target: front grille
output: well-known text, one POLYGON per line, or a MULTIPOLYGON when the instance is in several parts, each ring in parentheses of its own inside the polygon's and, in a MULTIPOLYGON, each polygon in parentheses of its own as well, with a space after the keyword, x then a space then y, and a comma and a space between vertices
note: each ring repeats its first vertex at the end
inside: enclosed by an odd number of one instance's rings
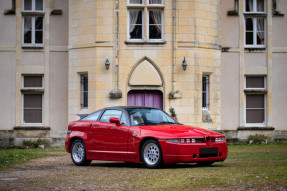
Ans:
POLYGON ((218 154, 216 153, 212 153, 214 154, 199 154, 199 158, 204 158, 217 157, 218 154))
MULTIPOLYGON (((204 143, 204 139, 202 138, 196 138, 196 143, 204 143)), ((211 141, 211 143, 214 143, 215 142, 215 138, 212 138, 211 141)), ((209 141, 210 137, 207 137, 207 143, 209 141)))
POLYGON ((204 143, 204 139, 202 138, 196 138, 196 143, 204 143))

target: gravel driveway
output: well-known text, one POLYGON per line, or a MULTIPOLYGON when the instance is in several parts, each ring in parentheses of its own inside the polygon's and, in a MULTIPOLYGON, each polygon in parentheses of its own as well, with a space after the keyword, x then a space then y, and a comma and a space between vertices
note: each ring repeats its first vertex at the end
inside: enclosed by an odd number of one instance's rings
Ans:
POLYGON ((0 172, 0 190, 125 190, 136 189, 136 185, 130 182, 122 181, 128 179, 130 175, 139 171, 144 171, 139 175, 143 176, 148 173, 149 169, 144 168, 143 164, 130 164, 118 162, 93 161, 90 167, 80 167, 74 166, 68 153, 60 153, 60 156, 51 157, 33 160, 23 165, 19 165, 0 172))

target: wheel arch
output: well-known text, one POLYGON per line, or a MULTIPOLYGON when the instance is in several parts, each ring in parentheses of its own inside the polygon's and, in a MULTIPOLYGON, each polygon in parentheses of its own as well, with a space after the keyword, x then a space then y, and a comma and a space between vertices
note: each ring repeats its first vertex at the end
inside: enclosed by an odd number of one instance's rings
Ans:
MULTIPOLYGON (((139 151, 140 157, 141 155, 141 149, 144 143, 148 140, 154 140, 158 142, 160 144, 159 140, 157 138, 153 137, 146 137, 142 139, 139 145, 139 149, 138 147, 139 151)), ((140 158, 141 162, 143 162, 141 156, 140 158)), ((160 149, 162 150, 161 147, 160 149)))
POLYGON ((80 137, 76 136, 71 138, 69 147, 71 147, 74 141, 78 139, 83 141, 85 143, 83 139, 80 137))

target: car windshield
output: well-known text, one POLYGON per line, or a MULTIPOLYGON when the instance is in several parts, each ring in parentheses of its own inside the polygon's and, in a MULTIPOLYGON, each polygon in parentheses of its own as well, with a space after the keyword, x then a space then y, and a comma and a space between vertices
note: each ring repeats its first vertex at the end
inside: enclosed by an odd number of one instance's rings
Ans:
POLYGON ((131 122, 131 126, 136 126, 153 125, 172 124, 180 124, 164 112, 162 110, 150 108, 131 108, 126 110, 128 111, 130 118, 131 122))

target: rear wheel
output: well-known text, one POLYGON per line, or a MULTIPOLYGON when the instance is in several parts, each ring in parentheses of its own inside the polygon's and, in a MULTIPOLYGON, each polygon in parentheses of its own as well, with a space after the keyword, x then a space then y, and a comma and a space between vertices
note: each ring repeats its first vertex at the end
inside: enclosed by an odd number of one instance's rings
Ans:
POLYGON ((86 157, 86 152, 85 145, 83 141, 79 139, 77 139, 72 143, 71 150, 71 157, 74 164, 78 166, 85 166, 90 164, 91 162, 91 160, 87 160, 86 157))
POLYGON ((161 166, 162 164, 162 153, 160 145, 157 140, 147 140, 143 145, 141 149, 141 156, 142 160, 146 166, 146 167, 151 168, 157 168, 161 166))

